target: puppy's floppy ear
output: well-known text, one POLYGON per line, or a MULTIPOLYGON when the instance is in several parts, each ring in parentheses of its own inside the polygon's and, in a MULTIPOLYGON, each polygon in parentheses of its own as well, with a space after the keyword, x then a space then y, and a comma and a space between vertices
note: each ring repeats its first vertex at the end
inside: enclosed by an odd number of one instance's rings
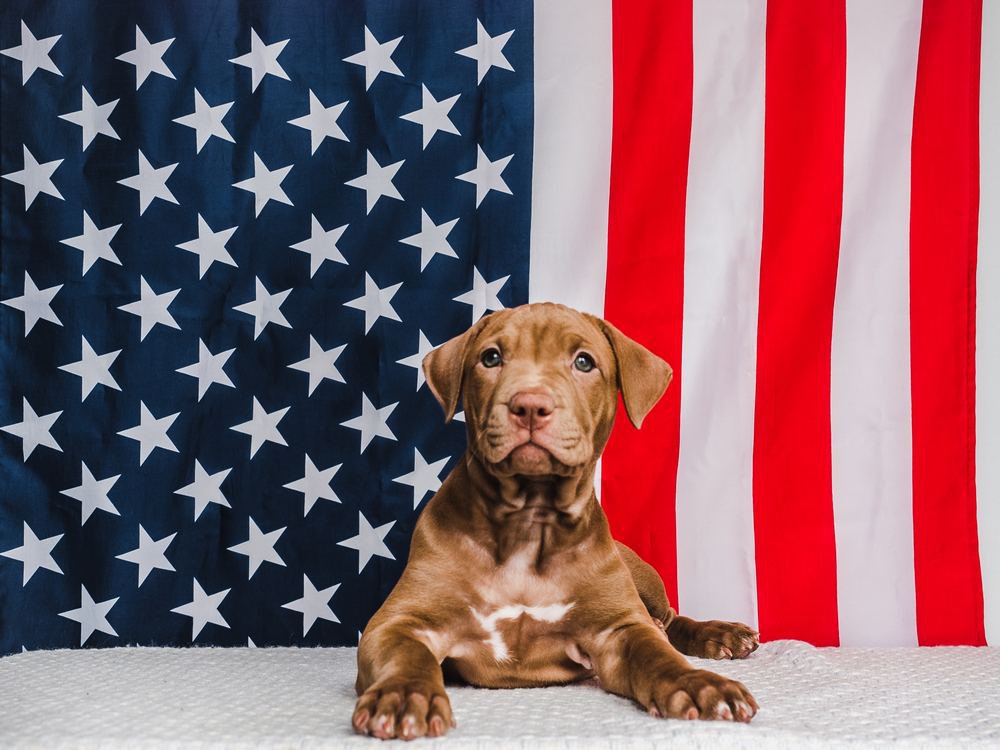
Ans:
POLYGON ((478 323, 458 336, 451 339, 428 353, 421 362, 426 381, 431 391, 443 409, 446 423, 450 422, 455 412, 461 391, 466 349, 479 327, 478 323))
POLYGON ((601 325, 610 343, 616 359, 618 372, 618 383, 629 419, 636 428, 640 428, 644 419, 666 390, 672 378, 672 369, 667 362, 624 334, 611 324, 602 320, 601 325))

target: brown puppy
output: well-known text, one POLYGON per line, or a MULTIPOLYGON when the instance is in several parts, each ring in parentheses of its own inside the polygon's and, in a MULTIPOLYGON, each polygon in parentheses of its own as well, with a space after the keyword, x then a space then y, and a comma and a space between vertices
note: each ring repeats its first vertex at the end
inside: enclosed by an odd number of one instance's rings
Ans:
POLYGON ((443 668, 474 685, 493 687, 537 686, 570 682, 595 675, 606 690, 632 698, 656 716, 750 721, 758 706, 744 685, 710 672, 692 668, 680 653, 715 658, 743 658, 757 647, 756 634, 745 625, 714 621, 701 624, 674 614, 658 574, 627 547, 614 542, 593 488, 594 466, 610 435, 620 389, 629 418, 637 428, 668 386, 672 373, 667 363, 602 320, 553 304, 533 304, 498 312, 482 319, 469 330, 430 353, 423 362, 427 382, 450 421, 462 396, 468 433, 468 451, 423 511, 416 526, 406 568, 396 587, 369 623, 359 644, 355 729, 381 738, 439 736, 455 725, 445 688, 443 668))

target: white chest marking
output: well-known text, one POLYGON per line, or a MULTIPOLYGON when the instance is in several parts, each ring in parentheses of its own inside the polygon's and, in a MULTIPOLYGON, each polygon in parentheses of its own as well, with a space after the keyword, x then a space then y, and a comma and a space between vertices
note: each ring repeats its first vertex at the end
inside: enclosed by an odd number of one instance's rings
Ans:
POLYGON ((509 651, 498 628, 498 622, 505 620, 513 620, 525 615, 537 621, 555 623, 562 619, 575 603, 556 603, 543 606, 508 605, 498 608, 488 615, 484 615, 474 608, 470 608, 474 616, 488 636, 483 642, 490 646, 497 661, 504 661, 510 658, 509 651))

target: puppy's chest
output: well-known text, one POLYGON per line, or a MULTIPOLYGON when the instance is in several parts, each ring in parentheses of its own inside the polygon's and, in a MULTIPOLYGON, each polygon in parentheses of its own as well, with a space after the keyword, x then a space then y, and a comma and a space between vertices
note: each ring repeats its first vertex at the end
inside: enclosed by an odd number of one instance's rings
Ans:
POLYGON ((458 613, 454 624, 453 637, 446 655, 458 663, 464 676, 474 682, 488 682, 501 676, 532 672, 541 664, 547 669, 564 660, 567 644, 571 642, 580 603, 572 586, 558 574, 541 575, 536 571, 526 555, 523 559, 513 558, 492 573, 471 584, 465 611, 458 613))
POLYGON ((562 639, 567 633, 567 616, 575 605, 575 601, 559 601, 543 605, 509 604, 491 609, 470 607, 473 626, 466 629, 459 652, 500 663, 515 661, 523 662, 540 643, 542 639, 562 639))

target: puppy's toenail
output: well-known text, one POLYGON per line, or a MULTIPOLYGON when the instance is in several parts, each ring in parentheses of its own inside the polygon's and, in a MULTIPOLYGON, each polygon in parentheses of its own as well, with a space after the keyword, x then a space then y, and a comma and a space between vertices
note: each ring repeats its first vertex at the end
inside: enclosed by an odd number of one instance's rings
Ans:
POLYGON ((416 733, 416 725, 415 718, 411 716, 406 716, 402 722, 402 734, 404 738, 412 738, 416 733))

